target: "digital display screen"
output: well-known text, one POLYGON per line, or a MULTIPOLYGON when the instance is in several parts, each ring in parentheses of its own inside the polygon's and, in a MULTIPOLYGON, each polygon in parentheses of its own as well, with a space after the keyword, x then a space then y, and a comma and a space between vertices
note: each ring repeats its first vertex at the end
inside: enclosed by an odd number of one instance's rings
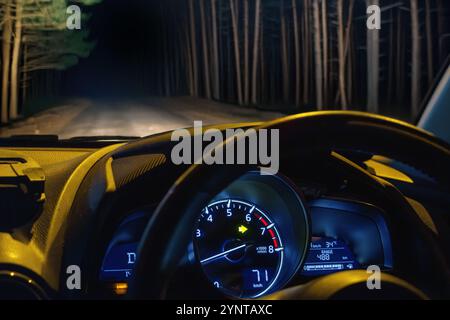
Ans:
POLYGON ((302 274, 307 276, 322 275, 339 271, 357 269, 360 267, 349 247, 341 240, 324 237, 313 237, 310 246, 309 252, 303 267, 302 274))
POLYGON ((136 252, 138 244, 137 241, 133 243, 119 244, 114 246, 109 249, 103 261, 102 267, 100 273, 100 279, 104 281, 127 281, 131 277, 133 269, 134 264, 136 260, 136 252))
MULTIPOLYGON (((341 240, 324 237, 313 237, 310 246, 309 252, 305 261, 301 274, 307 276, 323 275, 339 271, 357 269, 361 267, 355 259, 354 255, 348 245, 341 240)), ((136 259, 137 242, 122 244, 111 247, 104 258, 100 274, 100 279, 104 281, 114 281, 118 282, 122 281, 126 282, 131 277, 136 259)), ((249 278, 255 276, 256 272, 251 270, 247 274, 249 278)))

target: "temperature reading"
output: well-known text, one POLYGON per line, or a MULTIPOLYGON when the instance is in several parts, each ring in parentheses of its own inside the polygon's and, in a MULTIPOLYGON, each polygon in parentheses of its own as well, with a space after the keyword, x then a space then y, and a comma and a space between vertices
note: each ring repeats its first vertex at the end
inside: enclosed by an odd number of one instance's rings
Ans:
POLYGON ((337 243, 337 241, 326 241, 326 248, 334 248, 337 243))

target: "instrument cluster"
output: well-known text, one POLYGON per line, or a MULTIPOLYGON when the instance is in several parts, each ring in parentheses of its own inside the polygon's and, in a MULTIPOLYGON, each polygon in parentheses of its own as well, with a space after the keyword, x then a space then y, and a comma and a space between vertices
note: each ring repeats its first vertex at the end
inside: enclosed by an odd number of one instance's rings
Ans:
MULTIPOLYGON (((305 199, 294 183, 284 176, 265 176, 255 172, 250 172, 241 177, 212 199, 199 214, 199 218, 193 228, 191 245, 186 249, 191 265, 199 265, 211 285, 227 296, 238 298, 257 298, 271 293, 293 284, 303 283, 320 276, 345 270, 360 269, 375 264, 385 270, 393 267, 389 233, 383 212, 370 204, 343 199, 335 199, 331 198, 305 199)), ((137 249, 140 237, 151 213, 144 211, 135 211, 122 221, 107 248, 99 274, 100 281, 107 284, 126 284, 133 272, 133 266, 137 257, 137 249)))

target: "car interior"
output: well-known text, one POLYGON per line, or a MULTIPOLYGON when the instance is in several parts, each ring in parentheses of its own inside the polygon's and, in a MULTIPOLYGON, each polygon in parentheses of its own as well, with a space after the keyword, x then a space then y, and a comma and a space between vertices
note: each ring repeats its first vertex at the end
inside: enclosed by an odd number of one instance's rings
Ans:
MULTIPOLYGON (((121 299, 131 297, 139 299, 180 298, 264 298, 271 299, 398 298, 449 298, 449 208, 450 152, 448 143, 422 129, 390 118, 349 111, 308 112, 254 125, 246 123, 215 126, 219 131, 231 128, 280 129, 280 169, 277 175, 259 175, 258 165, 174 165, 170 160, 170 151, 174 143, 169 132, 130 141, 113 139, 83 140, 30 139, 2 140, 1 156, 0 293, 3 298, 58 299, 121 299), (366 290, 367 266, 376 266, 381 270, 383 290, 366 290), (66 282, 74 265, 83 270, 81 290, 70 290, 66 282)), ((246 139, 244 134, 235 139, 246 139)))
MULTIPOLYGON (((311 107, 257 120, 221 121, 207 122, 203 127, 178 125, 139 137, 127 131, 143 117, 145 106, 133 109, 131 120, 112 107, 104 108, 118 123, 89 114, 85 118, 107 126, 108 130, 124 128, 118 136, 93 125, 92 134, 61 136, 37 130, 15 133, 22 126, 31 126, 41 118, 33 114, 29 120, 14 119, 0 129, 0 300, 226 300, 230 301, 289 300, 450 300, 450 68, 447 60, 429 90, 415 121, 403 121, 397 117, 355 108, 326 109, 311 95, 319 107, 311 107), (188 158, 193 161, 180 163, 173 160, 181 131, 190 151, 200 147, 200 155, 209 159, 225 154, 232 164, 188 158), (272 174, 263 174, 269 163, 262 158, 248 160, 271 141, 277 145, 265 155, 278 156, 278 171, 272 174), (256 147, 251 134, 276 132, 256 147), (211 147, 207 132, 227 137, 211 147), (235 154, 235 146, 242 148, 235 154)), ((235 22, 247 13, 245 7, 233 8, 239 1, 221 2, 223 31, 220 41, 230 41, 224 66, 231 76, 223 80, 224 88, 235 95, 233 78, 240 70, 234 58, 240 55, 239 49, 233 52, 232 37, 244 24, 235 22)), ((202 60, 213 49, 199 46, 211 35, 199 22, 196 28, 177 31, 177 16, 165 10, 167 31, 151 31, 157 38, 160 33, 191 46, 186 56, 191 63, 193 48, 198 42, 198 66, 200 75, 202 60)), ((264 32, 277 35, 265 38, 266 61, 278 60, 279 54, 268 50, 283 39, 284 22, 278 23, 279 5, 265 3, 264 32)), ((261 94, 281 96, 283 67, 280 63, 266 62, 254 66, 275 70, 261 94)), ((306 22, 320 17, 314 0, 297 9, 295 0, 281 12, 299 14, 306 22)), ((204 105, 222 100, 197 98, 196 120, 211 112, 204 105)), ((162 38, 160 48, 170 48, 156 59, 185 59, 169 53, 179 49, 162 38)), ((169 81, 180 82, 173 71, 155 68, 151 71, 169 81)), ((133 86, 130 71, 113 70, 122 77, 116 85, 133 86)), ((328 102, 345 100, 336 75, 336 84, 328 102)), ((330 28, 335 18, 342 28, 342 17, 331 12, 342 1, 329 2, 330 28)), ((48 127, 58 126, 56 110, 41 117, 48 127)), ((8 1, 0 1, 2 20, 8 13, 21 14, 14 5, 9 12, 8 1)), ((86 82, 96 90, 110 85, 86 76, 86 82)), ((31 83, 30 95, 34 87, 60 79, 41 77, 31 83)), ((192 21, 206 15, 202 6, 190 9, 192 21)), ((253 109, 234 100, 233 104, 250 115, 253 109)), ((198 87, 202 85, 214 69, 198 76, 198 87)), ((257 16, 257 1, 250 6, 251 17, 257 16)), ((144 14, 134 26, 144 26, 147 18, 144 14)), ((79 77, 72 77, 75 87, 84 85, 79 77)), ((31 30, 24 42, 23 51, 34 34, 31 30)), ((99 50, 114 51, 100 41, 99 50)), ((311 63, 314 43, 310 38, 311 58, 302 68, 311 63)), ((162 120, 153 114, 155 122, 147 125, 157 126, 162 120)), ((133 41, 123 40, 122 51, 133 41)), ((353 90, 358 91, 361 84, 356 79, 353 90)), ((359 50, 357 44, 348 46, 348 50, 359 50)), ((159 21, 153 11, 148 19, 159 21)), ((294 65, 295 57, 293 52, 288 60, 294 65)), ((112 101, 115 89, 108 86, 112 101)), ((259 21, 249 34, 256 34, 259 21)), ((199 89, 199 96, 207 94, 207 90, 199 89)), ((287 96, 294 101, 296 90, 287 96)), ((400 29, 399 38, 409 29, 400 29)), ((109 19, 106 13, 98 21, 109 19)), ((184 68, 181 62, 172 68, 184 68)), ((192 68, 186 71, 194 79, 192 68)))

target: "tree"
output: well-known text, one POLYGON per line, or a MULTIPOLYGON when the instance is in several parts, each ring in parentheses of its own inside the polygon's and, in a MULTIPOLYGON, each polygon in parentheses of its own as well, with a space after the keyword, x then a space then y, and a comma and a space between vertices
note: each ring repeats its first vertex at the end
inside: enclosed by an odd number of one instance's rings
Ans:
POLYGON ((445 34, 445 30, 444 26, 445 26, 444 20, 445 22, 444 7, 443 0, 437 0, 437 15, 438 43, 438 51, 439 63, 443 62, 445 58, 443 48, 443 43, 444 37, 449 36, 449 34, 445 34))
MULTIPOLYGON (((299 111, 308 110, 314 105, 319 109, 324 106, 347 109, 355 102, 366 103, 367 111, 376 112, 396 94, 398 104, 404 101, 404 93, 411 89, 411 113, 417 115, 422 91, 429 86, 437 69, 437 61, 443 60, 449 47, 444 44, 449 33, 445 22, 448 18, 449 2, 440 0, 433 1, 399 0, 383 6, 382 11, 391 10, 383 22, 390 27, 382 31, 366 29, 367 5, 384 3, 379 0, 188 0, 152 1, 156 9, 160 10, 162 18, 153 25, 159 43, 152 43, 157 63, 146 61, 144 53, 139 54, 140 63, 151 65, 136 72, 140 84, 147 85, 145 81, 154 75, 159 80, 149 83, 161 95, 187 94, 246 105, 277 105, 282 101, 285 107, 296 107, 299 111), (409 80, 409 65, 411 65, 411 85, 405 85, 409 80), (428 77, 422 82, 424 70, 428 77)), ((55 85, 57 70, 64 70, 78 62, 80 58, 88 56, 94 45, 89 39, 88 29, 66 32, 66 6, 73 3, 91 4, 100 0, 0 0, 0 22, 2 50, 1 57, 1 121, 5 122, 16 117, 28 93, 35 96, 55 85)), ((83 15, 84 22, 89 17, 83 15)))
POLYGON ((211 0, 211 7, 212 29, 212 62, 213 68, 212 72, 213 76, 213 96, 216 100, 220 100, 220 96, 219 63, 219 59, 218 38, 217 21, 216 4, 217 0, 211 0))
POLYGON ((238 22, 238 11, 234 4, 234 0, 229 0, 231 13, 232 23, 232 28, 234 48, 235 63, 236 77, 236 81, 237 99, 239 105, 243 105, 242 85, 241 74, 241 69, 240 54, 239 45, 238 22))
POLYGON ((346 60, 345 55, 345 40, 343 15, 343 0, 338 0, 336 5, 338 24, 338 55, 339 77, 338 75, 339 81, 339 93, 341 104, 342 109, 348 109, 348 103, 346 90, 345 63, 346 60))
POLYGON ((248 0, 243 0, 244 10, 244 63, 243 61, 244 67, 244 103, 247 104, 249 103, 249 5, 248 0))
POLYGON ((209 61, 208 56, 208 44, 206 31, 206 27, 204 3, 205 0, 200 0, 200 12, 201 26, 202 42, 203 52, 203 56, 204 66, 203 64, 204 77, 203 81, 205 93, 205 97, 208 99, 212 98, 211 97, 210 80, 209 61))
MULTIPOLYGON (((260 36, 260 27, 261 5, 261 0, 256 0, 255 5, 255 20, 254 29, 253 52, 253 61, 252 72, 252 96, 251 101, 253 105, 258 105, 257 96, 257 82, 258 60, 259 54, 258 50, 264 50, 259 46, 260 36)), ((262 73, 260 77, 263 77, 262 73)))
POLYGON ((323 64, 322 56, 321 39, 320 16, 319 0, 313 0, 313 7, 314 29, 314 42, 315 64, 315 71, 316 93, 316 104, 318 109, 321 109, 323 106, 323 69, 322 62, 323 64))
POLYGON ((190 23, 190 47, 192 51, 191 56, 192 61, 189 62, 193 65, 192 66, 193 81, 192 86, 193 96, 198 96, 198 78, 197 55, 197 48, 196 50, 197 44, 196 38, 195 7, 195 0, 189 0, 188 4, 190 23))
POLYGON ((8 97, 9 82, 11 51, 12 27, 11 0, 6 0, 3 2, 4 10, 3 18, 2 47, 2 87, 1 118, 1 122, 4 124, 8 122, 8 97))
POLYGON ((190 34, 190 23, 189 19, 185 19, 184 23, 185 23, 186 26, 184 32, 185 57, 186 73, 186 80, 187 78, 186 83, 188 90, 190 96, 195 96, 194 87, 194 79, 192 57, 192 52, 190 34))
POLYGON ((323 59, 323 77, 324 103, 327 104, 328 102, 328 94, 329 74, 328 65, 329 61, 328 54, 328 20, 327 5, 327 1, 322 1, 321 12, 322 23, 322 27, 323 59))
POLYGON ((431 86, 433 82, 434 77, 433 48, 432 34, 431 17, 431 3, 430 5, 431 0, 427 0, 429 1, 425 1, 425 20, 426 32, 427 54, 427 67, 428 85, 431 86))
POLYGON ((298 16, 297 8, 297 4, 296 0, 292 0, 292 15, 294 34, 294 39, 295 73, 295 102, 296 106, 299 106, 301 102, 300 96, 301 92, 301 72, 300 49, 300 38, 298 16))
POLYGON ((304 68, 303 72, 304 76, 303 87, 303 103, 305 104, 309 102, 309 92, 310 70, 310 54, 311 50, 310 17, 310 0, 304 0, 303 5, 303 64, 304 68))
POLYGON ((353 15, 355 3, 355 0, 349 0, 348 7, 348 13, 347 24, 345 30, 345 40, 344 57, 345 65, 347 68, 347 79, 346 83, 347 91, 347 101, 348 105, 351 105, 352 97, 353 79, 353 68, 354 46, 354 42, 352 38, 352 33, 353 15))
MULTIPOLYGON (((69 0, 49 0, 45 1, 27 0, 0 0, 5 9, 2 45, 3 50, 2 61, 3 68, 2 81, 2 122, 6 123, 9 118, 14 119, 18 116, 20 81, 20 74, 28 75, 23 80, 25 88, 31 72, 39 70, 63 70, 77 63, 79 58, 88 56, 95 43, 87 41, 88 33, 87 29, 71 31, 67 29, 67 9, 69 5, 69 0), (22 52, 22 45, 27 47, 26 56, 22 52)), ((101 0, 78 0, 73 2, 83 5, 96 5, 101 0)), ((87 15, 82 14, 82 21, 86 23, 87 15)))
POLYGON ((418 0, 410 0, 411 27, 412 37, 412 51, 411 64, 412 68, 411 77, 411 91, 412 113, 412 117, 414 118, 418 115, 420 110, 421 88, 421 45, 420 32, 419 11, 418 0))
POLYGON ((12 56, 11 67, 10 92, 10 96, 9 117, 12 119, 16 119, 18 115, 18 94, 19 78, 18 80, 20 54, 22 38, 22 23, 23 3, 19 0, 15 0, 15 17, 14 36, 12 56))
MULTIPOLYGON (((379 108, 378 106, 379 86, 379 58, 380 52, 379 33, 379 29, 369 29, 368 27, 367 32, 367 97, 368 95, 367 104, 367 110, 373 113, 377 113, 379 108)), ((379 0, 367 0, 367 6, 371 5, 375 5, 379 6, 379 0)))
POLYGON ((283 102, 288 104, 289 98, 289 90, 290 86, 289 75, 289 61, 288 50, 287 29, 284 4, 284 0, 281 0, 280 10, 281 38, 281 58, 282 72, 283 102))
POLYGON ((405 68, 406 52, 406 48, 404 32, 405 29, 404 24, 405 17, 403 17, 402 10, 397 10, 397 21, 396 44, 396 75, 397 79, 395 87, 396 97, 396 102, 399 103, 404 100, 405 83, 404 79, 406 78, 403 75, 406 73, 405 68))

